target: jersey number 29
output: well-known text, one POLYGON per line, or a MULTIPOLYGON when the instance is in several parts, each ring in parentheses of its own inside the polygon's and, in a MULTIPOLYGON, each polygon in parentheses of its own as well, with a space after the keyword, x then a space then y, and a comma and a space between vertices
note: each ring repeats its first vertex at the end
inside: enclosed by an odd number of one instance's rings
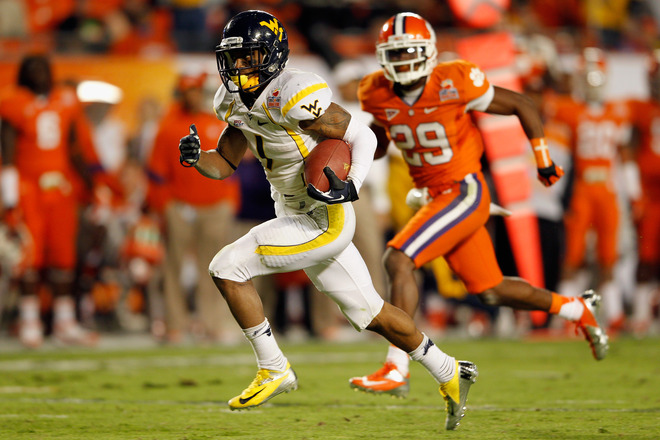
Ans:
POLYGON ((391 138, 397 147, 402 150, 405 161, 411 166, 420 167, 425 164, 432 165, 437 165, 444 164, 450 161, 453 156, 453 152, 445 131, 444 126, 437 121, 422 123, 416 126, 415 130, 408 125, 404 124, 399 124, 391 126, 390 131, 391 138), (416 146, 435 149, 431 151, 422 152, 412 151, 416 146))

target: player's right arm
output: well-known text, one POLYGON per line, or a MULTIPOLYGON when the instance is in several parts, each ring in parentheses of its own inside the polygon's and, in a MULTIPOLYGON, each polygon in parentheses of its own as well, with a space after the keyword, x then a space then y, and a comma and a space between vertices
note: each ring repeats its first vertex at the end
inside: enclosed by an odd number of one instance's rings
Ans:
POLYGON ((225 179, 233 174, 245 153, 248 146, 247 140, 240 130, 231 126, 227 126, 219 138, 217 148, 212 150, 203 151, 199 142, 199 138, 193 124, 190 134, 182 139, 179 146, 181 154, 181 163, 185 166, 194 166, 200 173, 206 177, 219 180, 225 179))
POLYGON ((560 179, 564 174, 563 169, 555 164, 550 157, 547 143, 545 139, 542 119, 533 101, 528 97, 522 94, 504 88, 494 87, 494 92, 493 97, 489 105, 485 110, 488 114, 513 115, 517 116, 524 131, 532 146, 537 164, 538 176, 539 181, 545 186, 550 186, 560 179))

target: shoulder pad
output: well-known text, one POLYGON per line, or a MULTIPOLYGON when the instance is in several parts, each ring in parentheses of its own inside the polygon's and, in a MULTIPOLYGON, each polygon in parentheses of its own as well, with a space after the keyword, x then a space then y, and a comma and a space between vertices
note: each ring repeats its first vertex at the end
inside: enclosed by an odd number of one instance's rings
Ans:
POLYGON ((292 125, 297 125, 298 121, 315 119, 323 115, 331 103, 332 96, 332 92, 327 83, 324 79, 314 73, 291 70, 286 73, 288 77, 282 88, 281 95, 281 106, 282 116, 292 125))

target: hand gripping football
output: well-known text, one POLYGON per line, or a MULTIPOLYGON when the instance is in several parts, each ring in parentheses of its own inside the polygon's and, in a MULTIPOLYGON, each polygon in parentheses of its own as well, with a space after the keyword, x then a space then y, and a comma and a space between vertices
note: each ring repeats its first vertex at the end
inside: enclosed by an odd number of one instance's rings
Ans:
POLYGON ((304 176, 307 184, 311 183, 314 187, 320 191, 325 192, 329 190, 329 182, 323 170, 326 166, 331 168, 340 179, 346 180, 350 169, 351 159, 351 153, 350 146, 342 140, 336 139, 327 139, 316 145, 305 159, 304 164, 304 176))

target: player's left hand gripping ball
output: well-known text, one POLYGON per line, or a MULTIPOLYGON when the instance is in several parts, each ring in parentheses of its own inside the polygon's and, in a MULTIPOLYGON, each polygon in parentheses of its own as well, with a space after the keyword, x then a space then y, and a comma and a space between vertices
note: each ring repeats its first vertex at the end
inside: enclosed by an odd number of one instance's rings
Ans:
POLYGON ((564 174, 563 169, 559 166, 553 163, 549 166, 544 168, 537 168, 538 173, 537 178, 544 186, 548 187, 552 185, 560 179, 564 174))
POLYGON ((309 196, 317 200, 323 201, 327 204, 335 204, 356 201, 358 197, 357 191, 353 182, 350 180, 345 181, 338 178, 334 172, 330 167, 325 167, 323 170, 330 184, 330 189, 326 192, 321 192, 313 184, 308 184, 307 188, 307 192, 309 196))
POLYGON ((179 147, 180 153, 180 163, 185 167, 191 167, 195 165, 200 158, 201 150, 201 143, 194 123, 190 127, 190 134, 180 139, 179 147))

